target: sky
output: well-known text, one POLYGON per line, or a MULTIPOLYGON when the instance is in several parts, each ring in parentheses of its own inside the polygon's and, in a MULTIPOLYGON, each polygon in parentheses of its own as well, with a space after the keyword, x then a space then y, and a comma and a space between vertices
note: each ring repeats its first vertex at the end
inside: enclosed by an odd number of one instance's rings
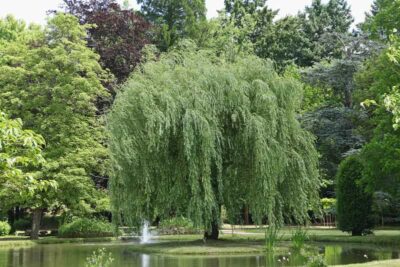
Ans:
MULTIPOLYGON (((33 22, 41 24, 45 24, 46 11, 57 9, 63 1, 61 0, 0 0, 0 17, 3 17, 8 14, 13 14, 16 18, 25 20, 29 23, 33 22)), ((267 3, 270 8, 280 10, 279 17, 283 17, 287 15, 295 15, 306 6, 311 4, 312 0, 268 0, 267 3)), ((355 24, 362 22, 365 17, 365 12, 369 11, 373 0, 347 0, 352 9, 352 13, 355 19, 355 24)), ((206 0, 207 9, 209 18, 217 16, 217 10, 223 9, 223 0, 206 0)), ((129 0, 134 4, 135 0, 129 0)), ((132 5, 137 8, 136 4, 132 5)), ((123 2, 122 0, 118 2, 123 2)))

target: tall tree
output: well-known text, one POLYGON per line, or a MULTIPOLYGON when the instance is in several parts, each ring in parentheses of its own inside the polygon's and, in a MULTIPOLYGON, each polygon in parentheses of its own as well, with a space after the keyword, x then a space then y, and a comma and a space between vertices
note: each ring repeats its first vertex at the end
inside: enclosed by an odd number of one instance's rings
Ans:
POLYGON ((75 213, 83 213, 94 207, 98 195, 92 179, 105 172, 107 155, 103 142, 102 116, 96 107, 96 100, 110 97, 101 82, 108 77, 98 62, 99 56, 86 46, 86 28, 79 25, 77 18, 70 15, 58 14, 49 20, 43 31, 40 27, 31 27, 18 34, 15 40, 0 43, 0 77, 0 107, 4 110, 13 118, 21 118, 25 123, 26 127, 33 130, 44 137, 47 143, 43 151, 43 155, 47 162, 40 173, 41 177, 51 180, 55 180, 58 184, 58 191, 48 195, 37 209, 39 214, 46 208, 58 207, 62 206, 75 213))
POLYGON ((46 200, 48 195, 57 190, 57 183, 53 180, 47 179, 41 175, 40 167, 45 163, 41 150, 45 143, 43 138, 30 130, 23 129, 23 125, 21 119, 8 119, 4 113, 0 112, 0 210, 7 210, 15 205, 33 210, 31 238, 36 239, 38 238, 40 219, 41 214, 37 212, 39 206, 40 208, 46 200))
POLYGON ((357 132, 357 126, 367 117, 363 113, 349 108, 337 107, 321 107, 315 111, 304 114, 301 119, 303 127, 315 135, 317 139, 316 147, 321 156, 320 159, 320 170, 323 178, 328 182, 327 187, 323 189, 321 193, 326 197, 334 197, 334 186, 333 186, 339 165, 345 155, 354 153, 356 151, 361 149, 365 142, 365 140, 363 136, 357 132))
POLYGON ((311 44, 309 39, 302 28, 302 21, 297 17, 289 16, 282 19, 277 20, 270 28, 266 29, 267 28, 262 29, 255 39, 255 53, 262 58, 269 58, 275 61, 278 69, 282 70, 289 65, 294 64, 301 66, 307 66, 313 59, 313 54, 311 50, 311 44))
POLYGON ((170 53, 158 62, 145 64, 142 72, 136 72, 118 96, 108 119, 108 126, 110 138, 110 149, 114 168, 111 183, 112 199, 116 217, 121 214, 124 221, 131 224, 140 224, 143 219, 151 220, 158 216, 164 216, 177 207, 183 207, 178 211, 191 219, 196 225, 204 227, 210 238, 217 238, 221 204, 225 206, 228 214, 232 218, 243 209, 243 201, 247 204, 254 220, 259 224, 266 215, 271 224, 279 224, 286 220, 304 221, 307 217, 307 210, 317 204, 319 181, 317 166, 317 157, 312 136, 301 128, 295 113, 300 104, 301 86, 296 80, 278 77, 270 63, 253 56, 237 58, 235 62, 213 57, 210 51, 189 51, 170 53))
POLYGON ((264 7, 265 7, 267 1, 265 0, 224 0, 225 11, 229 14, 238 16, 241 14, 248 13, 253 14, 264 7))
POLYGON ((369 230, 373 225, 371 216, 372 210, 372 194, 366 192, 363 186, 360 182, 362 175, 363 166, 360 159, 356 156, 351 156, 342 162, 339 168, 337 179, 337 212, 338 226, 342 231, 351 232, 353 236, 361 236, 364 230, 369 230))
POLYGON ((398 15, 400 12, 400 0, 375 0, 372 7, 371 13, 367 15, 366 21, 362 25, 362 29, 367 32, 370 33, 373 38, 381 39, 387 42, 392 34, 399 34, 400 30, 400 19, 398 15))
MULTIPOLYGON (((392 112, 394 116, 394 126, 397 130, 400 125, 400 84, 399 80, 392 82, 392 87, 389 93, 385 98, 385 104, 386 108, 392 112)), ((390 45, 387 51, 386 58, 390 66, 388 69, 390 69, 390 72, 394 72, 398 74, 394 78, 399 76, 400 67, 399 62, 400 64, 400 37, 392 36, 391 40, 390 45)))
POLYGON ((172 46, 180 39, 185 38, 190 38, 196 35, 197 30, 199 29, 199 25, 206 20, 206 11, 205 0, 166 0, 162 1, 156 0, 137 0, 137 4, 141 4, 141 11, 146 18, 155 25, 158 26, 158 46, 164 51, 165 51, 172 46))
POLYGON ((342 55, 342 45, 337 38, 330 38, 331 35, 340 35, 348 33, 350 27, 354 20, 351 15, 351 11, 346 0, 330 0, 327 4, 323 4, 321 0, 313 0, 311 6, 307 6, 304 12, 299 15, 302 21, 304 31, 311 44, 310 48, 313 52, 314 58, 306 64, 310 67, 314 62, 318 62, 323 59, 330 58, 340 58, 342 55))
POLYGON ((334 38, 340 41, 340 47, 341 57, 333 60, 320 62, 309 68, 304 71, 304 80, 309 83, 320 86, 326 86, 332 88, 334 93, 340 98, 342 103, 345 107, 350 108, 353 106, 353 94, 355 89, 354 76, 361 68, 366 59, 377 54, 381 51, 382 46, 377 43, 370 40, 367 36, 360 34, 356 34, 350 35, 344 34, 342 35, 335 35, 334 38))
POLYGON ((387 192, 397 198, 400 194, 399 188, 400 178, 399 160, 400 137, 398 130, 399 118, 399 95, 398 91, 400 75, 400 68, 398 62, 400 58, 400 43, 397 38, 392 38, 393 41, 387 49, 383 50, 379 56, 370 59, 363 67, 362 71, 356 76, 357 86, 356 96, 358 100, 368 112, 370 117, 368 127, 366 132, 370 138, 370 142, 365 146, 361 155, 364 165, 363 178, 371 192, 380 191, 387 192))
POLYGON ((95 26, 88 28, 88 45, 94 48, 96 52, 100 55, 100 60, 103 67, 109 69, 114 75, 119 83, 125 81, 131 72, 132 72, 142 59, 142 50, 146 44, 151 43, 152 34, 150 24, 140 15, 130 9, 124 9, 114 0, 64 0, 65 10, 69 13, 79 18, 81 24, 91 24, 95 26))

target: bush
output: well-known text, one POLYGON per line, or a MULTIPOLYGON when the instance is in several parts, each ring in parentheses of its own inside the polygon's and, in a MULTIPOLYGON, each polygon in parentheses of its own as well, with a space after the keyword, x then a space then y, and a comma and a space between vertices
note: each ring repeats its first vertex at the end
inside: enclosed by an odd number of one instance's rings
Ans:
POLYGON ((181 216, 176 217, 164 220, 161 221, 159 225, 159 230, 158 228, 160 234, 191 234, 198 233, 200 229, 196 229, 193 224, 192 221, 186 218, 181 216))
POLYGON ((13 229, 16 230, 20 231, 24 231, 31 228, 31 220, 23 218, 17 220, 15 220, 13 224, 13 229))
POLYGON ((11 230, 11 226, 7 223, 9 222, 1 221, 0 222, 0 236, 4 236, 9 234, 11 230))
POLYGON ((68 237, 72 238, 79 237, 109 237, 114 235, 113 232, 114 227, 111 223, 103 221, 92 219, 81 218, 75 220, 70 223, 65 224, 60 227, 58 233, 60 237, 68 237))
POLYGON ((372 209, 372 195, 366 192, 365 189, 360 182, 363 167, 359 159, 355 156, 351 156, 342 162, 339 167, 336 184, 337 184, 337 217, 339 229, 347 232, 351 232, 353 236, 360 236, 365 230, 369 229, 374 225, 371 217, 372 209))

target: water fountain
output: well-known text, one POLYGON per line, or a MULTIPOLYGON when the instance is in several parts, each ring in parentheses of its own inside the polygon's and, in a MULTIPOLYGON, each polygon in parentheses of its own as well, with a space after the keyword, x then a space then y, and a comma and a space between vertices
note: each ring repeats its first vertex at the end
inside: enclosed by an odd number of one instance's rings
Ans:
POLYGON ((150 241, 152 236, 151 237, 151 233, 149 229, 149 222, 145 221, 144 222, 142 228, 142 232, 140 240, 141 240, 140 242, 141 244, 145 244, 149 242, 150 241))

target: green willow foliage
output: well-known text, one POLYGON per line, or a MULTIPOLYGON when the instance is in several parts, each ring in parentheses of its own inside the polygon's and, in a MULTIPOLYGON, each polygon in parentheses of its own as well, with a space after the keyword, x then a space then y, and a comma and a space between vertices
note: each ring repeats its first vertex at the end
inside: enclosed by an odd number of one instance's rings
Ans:
POLYGON ((271 223, 281 224, 285 220, 304 221, 307 217, 307 210, 317 204, 319 183, 317 167, 318 158, 312 135, 301 128, 296 118, 296 111, 300 107, 302 95, 301 84, 293 79, 280 77, 274 71, 271 63, 253 56, 239 58, 233 63, 212 56, 209 51, 194 52, 172 52, 157 62, 149 62, 143 66, 141 71, 135 72, 117 96, 114 107, 108 116, 109 146, 114 167, 111 182, 111 194, 115 215, 121 215, 125 223, 138 224, 143 219, 152 219, 158 215, 164 216, 172 212, 184 214, 198 226, 208 227, 218 220, 221 205, 225 206, 229 215, 234 217, 246 203, 254 219, 258 222, 266 215, 271 223))

